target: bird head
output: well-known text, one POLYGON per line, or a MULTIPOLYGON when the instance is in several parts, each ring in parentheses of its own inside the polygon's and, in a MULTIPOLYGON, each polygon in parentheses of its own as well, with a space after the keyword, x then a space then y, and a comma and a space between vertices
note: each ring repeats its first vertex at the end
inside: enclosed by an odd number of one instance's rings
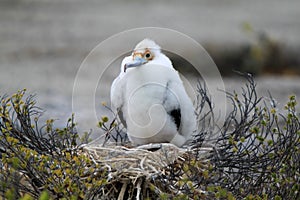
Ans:
POLYGON ((122 64, 124 64, 124 71, 125 73, 128 68, 138 67, 153 61, 161 54, 161 51, 160 46, 159 46, 153 41, 149 39, 145 39, 136 45, 136 46, 134 50, 131 55, 132 56, 126 57, 126 62, 122 64))

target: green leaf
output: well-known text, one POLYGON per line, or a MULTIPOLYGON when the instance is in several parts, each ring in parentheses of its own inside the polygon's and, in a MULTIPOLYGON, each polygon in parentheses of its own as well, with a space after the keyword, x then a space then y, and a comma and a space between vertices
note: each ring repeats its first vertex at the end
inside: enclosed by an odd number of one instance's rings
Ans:
POLYGON ((242 29, 246 32, 253 32, 253 28, 251 24, 248 22, 243 22, 242 25, 242 29))
POLYGON ((15 191, 12 189, 8 189, 5 193, 5 198, 8 200, 15 200, 15 191))
POLYGON ((107 116, 103 116, 102 119, 102 120, 104 123, 108 122, 109 118, 107 116))
POLYGON ((241 137, 240 140, 242 143, 245 142, 245 137, 241 137))
POLYGON ((29 194, 25 194, 22 198, 19 199, 22 200, 33 200, 33 196, 32 198, 29 194))
POLYGON ((276 195, 274 199, 275 200, 282 200, 282 198, 278 195, 276 195))
POLYGON ((100 120, 98 123, 98 127, 100 128, 104 125, 103 124, 100 120))

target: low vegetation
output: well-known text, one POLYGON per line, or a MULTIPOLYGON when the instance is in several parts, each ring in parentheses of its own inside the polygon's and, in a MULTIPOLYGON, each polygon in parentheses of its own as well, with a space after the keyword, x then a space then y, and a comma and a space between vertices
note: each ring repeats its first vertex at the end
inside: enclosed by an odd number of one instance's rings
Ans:
POLYGON ((131 147, 122 131, 121 125, 114 119, 103 117, 99 123, 99 127, 105 131, 105 140, 103 144, 91 145, 87 134, 80 137, 76 130, 76 126, 73 115, 67 122, 65 128, 59 129, 54 127, 54 120, 48 119, 43 126, 39 119, 42 112, 37 106, 33 95, 26 95, 24 89, 11 96, 2 96, 0 104, 0 149, 1 153, 0 184, 0 199, 20 199, 24 200, 37 199, 43 200, 54 199, 228 199, 300 199, 300 123, 295 96, 290 96, 282 112, 270 94, 268 100, 258 97, 252 75, 245 75, 246 83, 240 95, 234 91, 226 93, 232 106, 224 124, 220 128, 216 125, 214 114, 214 107, 204 84, 198 84, 197 112, 200 128, 189 148, 182 149, 168 144, 160 145, 157 151, 150 151, 144 148, 131 147))

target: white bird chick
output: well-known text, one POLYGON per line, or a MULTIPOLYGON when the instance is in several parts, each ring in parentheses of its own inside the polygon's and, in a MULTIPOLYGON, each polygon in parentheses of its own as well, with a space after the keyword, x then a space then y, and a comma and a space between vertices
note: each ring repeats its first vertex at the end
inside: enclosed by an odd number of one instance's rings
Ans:
POLYGON ((196 131, 196 117, 193 105, 191 100, 187 94, 177 71, 173 67, 169 58, 161 52, 160 46, 150 39, 144 39, 136 46, 133 52, 130 56, 124 58, 121 65, 121 71, 119 75, 112 84, 111 89, 111 98, 112 106, 117 110, 120 120, 127 129, 127 133, 132 143, 136 145, 141 145, 151 143, 171 143, 180 147, 192 138, 192 134, 196 131))

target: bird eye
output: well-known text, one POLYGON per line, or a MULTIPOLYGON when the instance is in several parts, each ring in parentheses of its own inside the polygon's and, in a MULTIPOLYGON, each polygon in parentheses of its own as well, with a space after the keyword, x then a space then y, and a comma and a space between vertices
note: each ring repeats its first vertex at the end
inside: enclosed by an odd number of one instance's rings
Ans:
POLYGON ((150 58, 151 56, 151 54, 150 53, 146 53, 145 56, 146 58, 150 58))

